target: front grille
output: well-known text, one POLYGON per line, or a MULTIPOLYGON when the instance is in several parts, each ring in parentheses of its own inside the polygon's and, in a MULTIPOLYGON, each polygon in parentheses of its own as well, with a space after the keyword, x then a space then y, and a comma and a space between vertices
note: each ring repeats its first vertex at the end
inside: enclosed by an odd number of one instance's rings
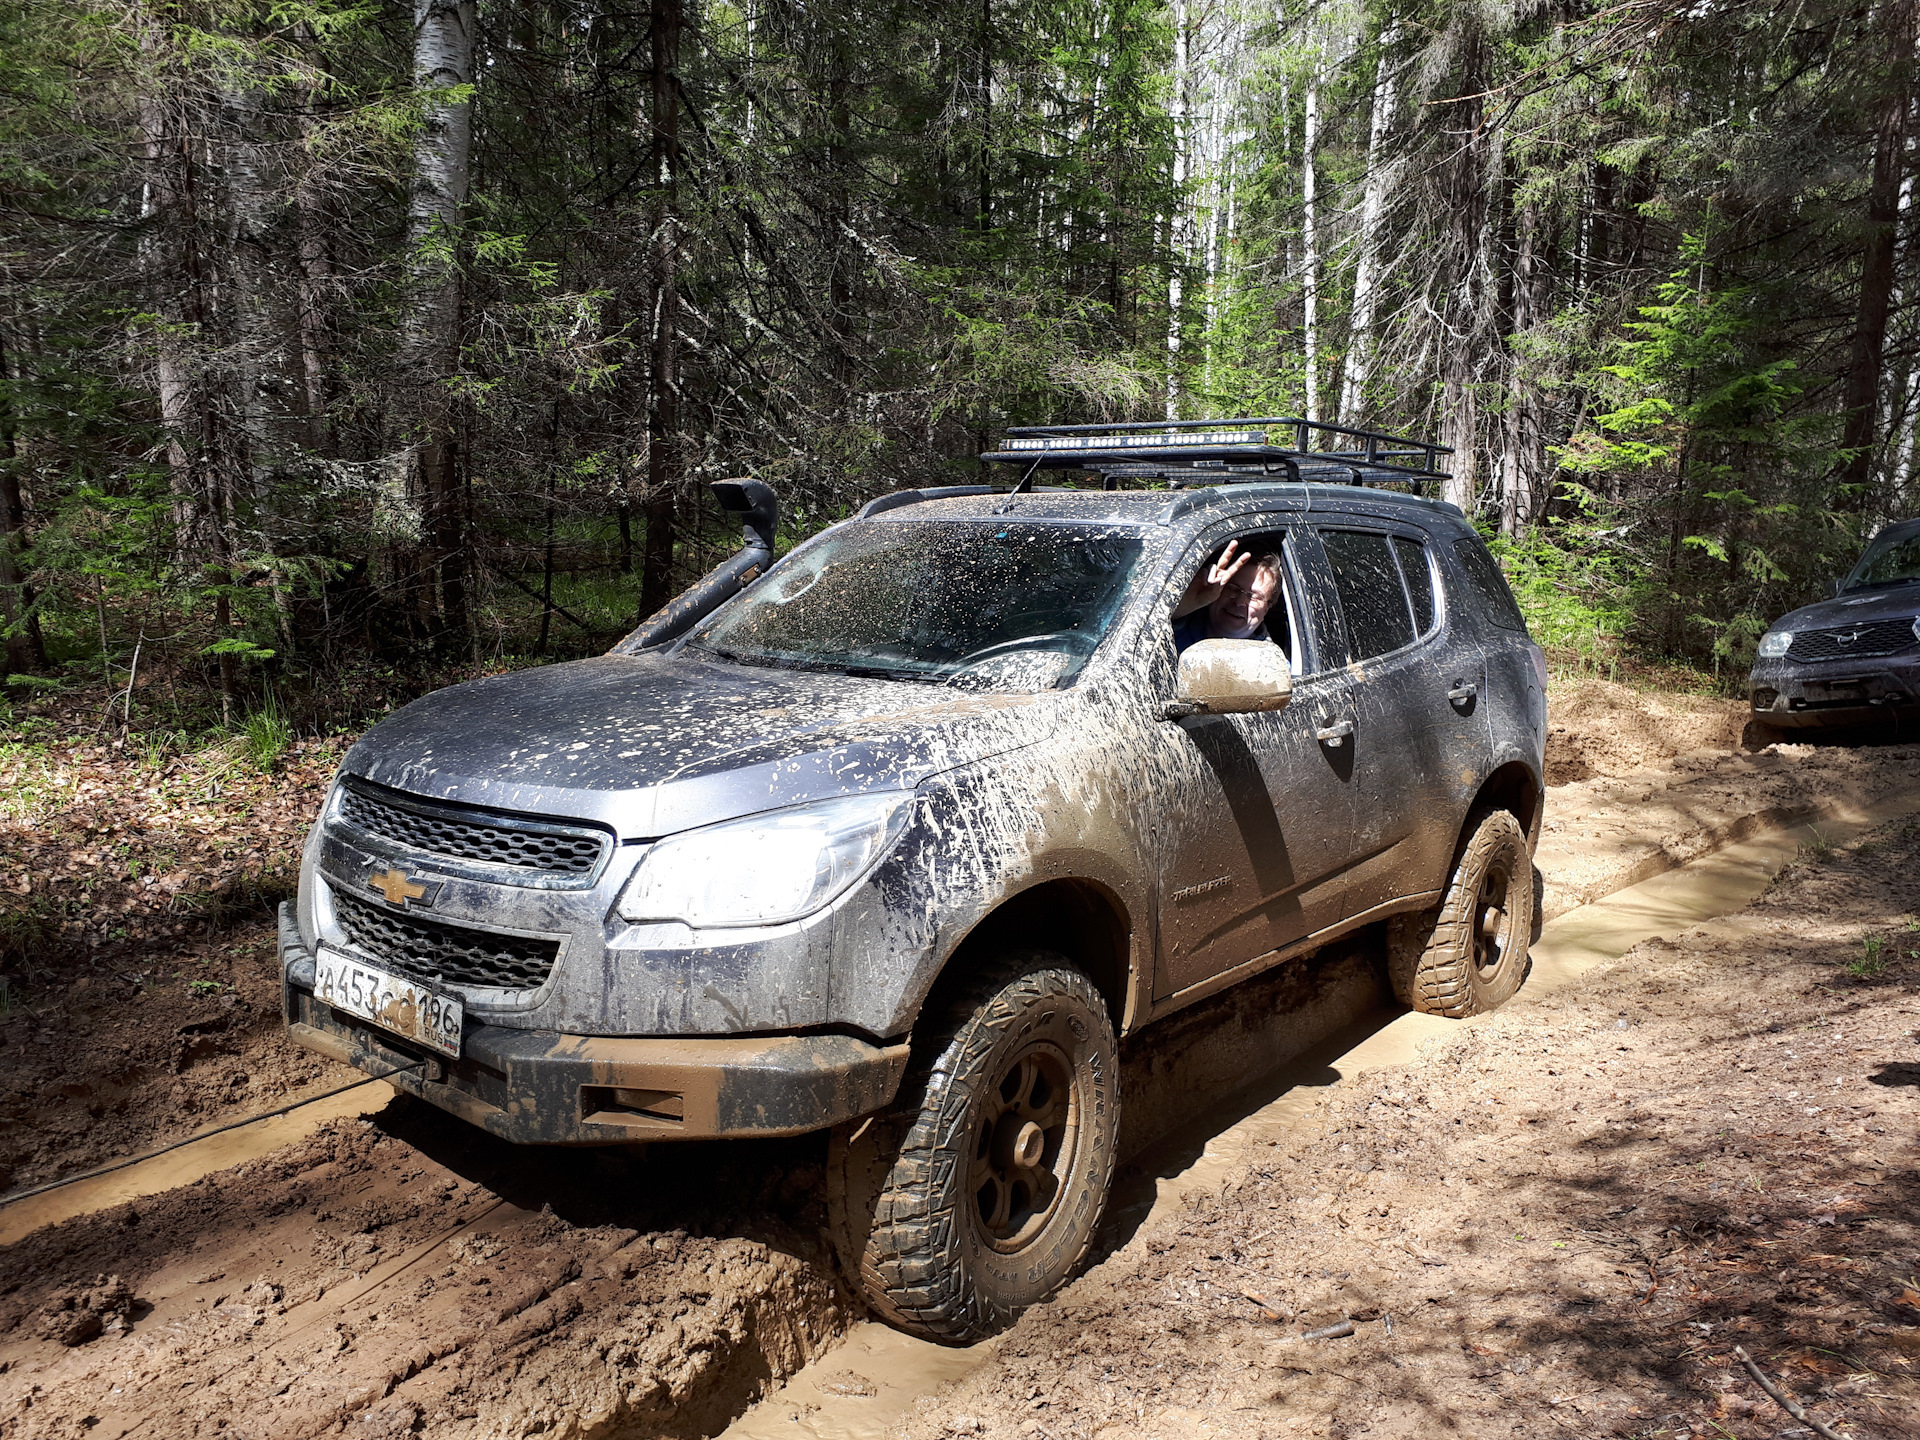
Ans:
POLYGON ((1893 654, 1917 643, 1913 620, 1909 617, 1867 622, 1853 626, 1796 632, 1787 654, 1793 659, 1807 661, 1879 657, 1893 654))
POLYGON ((507 821, 483 812, 458 813, 452 809, 430 811, 393 803, 349 784, 343 787, 339 814, 353 825, 402 847, 429 854, 562 875, 588 875, 596 869, 606 849, 606 837, 595 832, 530 822, 507 821))
POLYGON ((558 956, 559 942, 499 934, 415 919, 338 890, 333 894, 335 918, 351 944, 384 967, 418 980, 442 980, 452 984, 521 990, 535 989, 546 981, 558 956))

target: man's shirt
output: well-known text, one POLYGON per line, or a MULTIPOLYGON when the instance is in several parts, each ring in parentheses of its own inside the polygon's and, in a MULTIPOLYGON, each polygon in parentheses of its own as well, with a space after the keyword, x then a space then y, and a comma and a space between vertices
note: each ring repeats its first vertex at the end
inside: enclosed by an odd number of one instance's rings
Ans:
MULTIPOLYGON (((1198 641, 1209 638, 1209 608, 1203 608, 1173 621, 1173 632, 1177 653, 1182 653, 1187 648, 1198 641)), ((1243 639, 1273 641, 1265 622, 1243 639)))

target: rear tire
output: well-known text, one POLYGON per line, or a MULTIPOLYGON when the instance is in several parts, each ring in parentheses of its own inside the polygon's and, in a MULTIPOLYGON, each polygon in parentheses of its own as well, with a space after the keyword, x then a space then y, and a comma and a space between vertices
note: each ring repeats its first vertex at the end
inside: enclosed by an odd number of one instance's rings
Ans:
POLYGON ((1509 1000, 1524 978, 1535 927, 1536 887, 1526 836, 1515 816, 1505 811, 1492 811, 1472 822, 1468 840, 1457 859, 1444 901, 1435 909, 1394 917, 1389 925, 1389 975, 1396 997, 1416 1011, 1459 1018, 1489 1011, 1509 1000))
POLYGON ((1085 1255, 1104 1205, 1114 1168, 1119 1112, 1117 1047, 1103 998, 1089 980, 1060 955, 1032 949, 1011 954, 965 987, 915 1046, 915 1060, 893 1106, 870 1119, 837 1128, 829 1143, 830 1230, 849 1279, 879 1316, 899 1328, 942 1343, 968 1344, 996 1333, 1067 1280, 1085 1255))

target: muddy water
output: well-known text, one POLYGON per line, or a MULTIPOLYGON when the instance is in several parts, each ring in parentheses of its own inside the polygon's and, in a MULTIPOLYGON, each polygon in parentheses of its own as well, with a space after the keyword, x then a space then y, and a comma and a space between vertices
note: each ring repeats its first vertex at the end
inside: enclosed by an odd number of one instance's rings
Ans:
MULTIPOLYGON (((1405 1012, 1387 1015, 1375 1011, 1293 1061, 1241 1099, 1238 1119, 1215 1111, 1169 1131, 1124 1171, 1107 1221, 1109 1253, 1143 1224, 1176 1209, 1188 1197, 1215 1190, 1244 1166, 1248 1149, 1288 1137, 1329 1086, 1342 1079, 1417 1061, 1423 1043, 1450 1033, 1463 1022, 1405 1012)), ((1546 994, 1654 936, 1671 934, 1744 907, 1807 844, 1839 844, 1919 808, 1913 795, 1899 795, 1817 826, 1800 826, 1742 842, 1568 912, 1547 925, 1534 952, 1525 994, 1546 994)), ((816 1437, 820 1440, 879 1440, 940 1387, 989 1362, 995 1350, 991 1342, 966 1351, 932 1345, 870 1322, 856 1326, 842 1344, 801 1370, 724 1432, 722 1440, 816 1437)), ((1339 1000, 1323 999, 1323 1014, 1337 1012, 1339 1000)), ((1356 971, 1347 974, 1356 991, 1367 986, 1356 971)))

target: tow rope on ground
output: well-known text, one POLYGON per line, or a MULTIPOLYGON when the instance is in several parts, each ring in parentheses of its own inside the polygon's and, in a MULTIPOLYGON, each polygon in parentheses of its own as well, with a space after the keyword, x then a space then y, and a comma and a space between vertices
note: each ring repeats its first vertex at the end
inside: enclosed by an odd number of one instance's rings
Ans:
POLYGON ((241 1119, 182 1139, 150 1152, 116 1162, 100 1168, 63 1178, 16 1194, 0 1196, 0 1208, 76 1183, 106 1175, 227 1132, 282 1115, 374 1082, 420 1068, 427 1062, 422 1060, 390 1070, 284 1106, 241 1119))

